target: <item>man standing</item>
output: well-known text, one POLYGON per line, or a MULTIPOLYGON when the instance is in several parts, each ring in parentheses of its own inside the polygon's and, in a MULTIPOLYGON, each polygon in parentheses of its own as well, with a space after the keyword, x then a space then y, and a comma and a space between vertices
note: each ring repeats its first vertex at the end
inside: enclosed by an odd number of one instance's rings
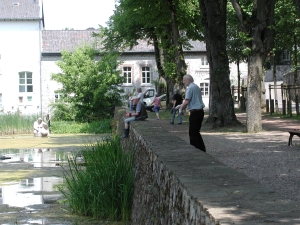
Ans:
POLYGON ((131 121, 140 120, 144 120, 148 118, 147 112, 144 103, 140 102, 138 97, 137 96, 133 96, 135 97, 132 97, 133 104, 137 105, 136 106, 135 112, 129 112, 124 116, 128 117, 124 120, 124 133, 122 136, 122 138, 127 138, 129 134, 129 124, 131 121))
POLYGON ((138 87, 140 88, 137 88, 137 94, 138 92, 137 96, 139 99, 139 101, 143 103, 144 95, 142 92, 142 88, 138 87))
POLYGON ((189 123, 189 130, 190 144, 203 151, 204 152, 206 152, 206 148, 203 141, 200 131, 202 123, 204 117, 204 113, 203 109, 205 106, 202 100, 202 94, 200 89, 195 83, 194 85, 194 80, 192 76, 190 75, 185 75, 183 78, 183 82, 187 89, 184 101, 179 110, 179 114, 181 114, 184 109, 188 108, 190 112, 189 123))
MULTIPOLYGON (((174 124, 174 121, 176 113, 179 110, 175 107, 182 104, 182 97, 179 93, 179 90, 177 89, 176 88, 175 93, 173 97, 173 101, 172 114, 172 118, 170 122, 170 124, 174 124)), ((182 123, 182 117, 181 113, 178 113, 178 125, 181 125, 182 123)))

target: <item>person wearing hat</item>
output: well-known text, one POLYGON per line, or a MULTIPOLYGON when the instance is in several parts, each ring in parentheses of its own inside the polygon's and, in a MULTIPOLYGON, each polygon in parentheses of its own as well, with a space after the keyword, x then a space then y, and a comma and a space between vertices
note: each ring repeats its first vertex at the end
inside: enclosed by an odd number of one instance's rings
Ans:
POLYGON ((40 117, 34 122, 34 136, 39 137, 47 137, 49 134, 48 126, 45 122, 44 123, 40 117))
POLYGON ((139 101, 139 97, 135 96, 133 96, 132 99, 133 105, 136 105, 135 112, 128 112, 124 115, 127 117, 124 121, 124 132, 122 136, 122 138, 127 138, 129 134, 129 124, 131 121, 144 120, 148 118, 148 116, 145 105, 141 102, 139 101))

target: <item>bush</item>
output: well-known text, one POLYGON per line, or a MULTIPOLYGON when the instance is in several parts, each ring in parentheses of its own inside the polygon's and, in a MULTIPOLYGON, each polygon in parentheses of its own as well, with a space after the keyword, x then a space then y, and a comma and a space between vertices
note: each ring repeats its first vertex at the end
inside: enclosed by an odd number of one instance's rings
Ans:
POLYGON ((51 128, 51 133, 55 134, 72 133, 92 133, 96 134, 103 133, 111 133, 111 119, 103 119, 101 120, 93 121, 89 123, 87 122, 83 123, 71 121, 53 121, 52 120, 50 130, 51 128))

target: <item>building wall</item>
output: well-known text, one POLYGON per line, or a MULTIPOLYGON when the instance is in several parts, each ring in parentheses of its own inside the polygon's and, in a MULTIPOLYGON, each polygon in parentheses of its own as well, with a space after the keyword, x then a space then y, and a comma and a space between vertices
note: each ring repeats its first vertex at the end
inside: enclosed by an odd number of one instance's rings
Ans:
POLYGON ((129 55, 125 54, 120 57, 120 60, 122 63, 120 67, 121 72, 123 67, 131 67, 132 71, 132 83, 130 84, 123 83, 122 88, 124 88, 125 93, 129 93, 133 91, 131 90, 136 90, 136 88, 141 87, 143 92, 150 88, 155 88, 155 86, 152 82, 148 83, 143 83, 142 80, 142 67, 149 67, 150 69, 150 75, 151 81, 156 80, 158 79, 158 75, 157 68, 154 55, 153 53, 146 53, 144 54, 141 53, 137 54, 133 54, 129 55))
POLYGON ((41 110, 40 107, 40 38, 40 21, 0 21, 0 52, 1 56, 0 89, 0 94, 2 94, 2 106, 5 112, 14 112, 19 109, 23 113, 37 113, 41 110), (19 92, 19 72, 23 71, 32 72, 32 76, 33 92, 19 92), (23 102, 20 102, 19 98, 23 98, 23 102))
MULTIPOLYGON (((139 87, 141 87, 143 92, 150 88, 156 88, 152 81, 158 79, 157 65, 155 60, 154 53, 136 53, 132 54, 123 54, 119 59, 122 63, 119 68, 121 72, 124 67, 131 67, 132 83, 125 83, 121 86, 127 94, 133 92, 139 87), (146 84, 142 82, 142 67, 149 66, 150 67, 151 75, 151 82, 146 84)), ((42 111, 44 115, 51 112, 50 104, 55 101, 55 91, 59 90, 62 87, 60 85, 50 79, 52 73, 57 73, 61 72, 57 65, 55 63, 56 61, 62 59, 58 56, 48 56, 42 58, 41 68, 42 74, 42 111)), ((206 53, 194 53, 190 52, 185 54, 185 58, 187 66, 187 73, 192 75, 195 83, 202 88, 204 88, 203 93, 203 101, 205 105, 205 110, 209 110, 209 65, 203 65, 202 60, 206 60, 206 53)), ((240 64, 241 76, 246 75, 247 64, 240 64)), ((233 69, 231 71, 231 76, 236 76, 237 72, 233 69)), ((236 68, 236 64, 230 64, 230 68, 235 68, 236 68)))
POLYGON ((60 60, 62 58, 58 56, 52 56, 50 57, 42 57, 41 66, 41 87, 42 92, 41 96, 42 100, 41 102, 42 108, 42 112, 43 116, 51 112, 51 108, 50 104, 55 102, 55 97, 59 97, 55 95, 55 91, 59 90, 61 87, 61 85, 51 79, 51 75, 54 73, 59 73, 61 72, 60 68, 56 65, 56 61, 60 60))

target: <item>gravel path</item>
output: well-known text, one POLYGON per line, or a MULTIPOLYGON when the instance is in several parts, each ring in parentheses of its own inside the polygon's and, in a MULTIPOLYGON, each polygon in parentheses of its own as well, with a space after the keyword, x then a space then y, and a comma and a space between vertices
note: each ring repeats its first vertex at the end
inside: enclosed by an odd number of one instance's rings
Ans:
MULTIPOLYGON (((291 200, 300 201, 300 138, 294 136, 293 140, 294 146, 290 147, 287 145, 289 136, 286 130, 291 129, 300 128, 300 121, 286 120, 264 117, 262 121, 264 132, 253 134, 249 134, 241 132, 221 132, 217 130, 212 130, 207 125, 203 125, 201 133, 206 145, 207 153, 226 165, 237 170, 265 186, 269 187, 276 192, 291 200)), ((183 126, 175 125, 170 125, 168 120, 155 121, 160 124, 163 128, 184 140, 189 142, 188 131, 188 121, 184 121, 183 126)), ((238 120, 245 124, 245 114, 237 114, 238 120)))

